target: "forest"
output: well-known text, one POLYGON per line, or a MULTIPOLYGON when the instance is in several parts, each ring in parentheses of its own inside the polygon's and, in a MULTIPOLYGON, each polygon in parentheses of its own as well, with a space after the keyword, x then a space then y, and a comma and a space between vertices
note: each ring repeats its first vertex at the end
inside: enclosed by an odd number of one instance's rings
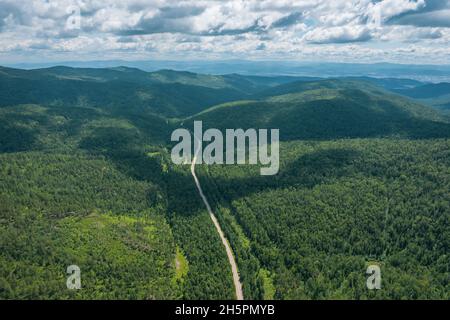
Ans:
MULTIPOLYGON (((215 209, 228 227, 227 232, 234 246, 252 255, 259 268, 251 271, 244 279, 248 288, 256 281, 265 281, 260 272, 264 269, 269 276, 269 285, 275 287, 274 298, 282 299, 449 299, 449 211, 450 199, 449 140, 436 140, 358 139, 321 142, 295 142, 283 143, 280 153, 284 155, 279 176, 263 178, 253 166, 204 166, 201 172, 209 197, 215 200, 215 209), (381 266, 383 290, 368 291, 365 286, 366 267, 373 264, 381 266)), ((248 261, 239 260, 241 271, 246 270, 248 261)))
POLYGON ((448 252, 450 237, 450 120, 444 112, 390 89, 392 81, 376 79, 304 79, 292 77, 216 76, 166 70, 151 73, 131 68, 83 69, 57 67, 28 71, 0 67, 0 284, 0 299, 235 299, 232 274, 223 245, 198 194, 188 166, 173 164, 170 157, 172 130, 182 127, 190 129, 194 120, 202 120, 206 128, 275 128, 280 130, 280 171, 276 176, 262 177, 256 165, 197 165, 198 176, 236 258, 245 299, 449 299, 450 259, 448 252), (369 265, 381 266, 382 290, 367 290, 366 270, 369 265), (81 270, 81 290, 67 290, 68 265, 78 265, 81 270))
POLYGON ((94 109, 86 108, 70 109, 25 105, 0 109, 1 117, 8 125, 1 128, 4 140, 0 157, 1 237, 0 297, 4 299, 138 299, 232 299, 234 292, 225 253, 208 215, 196 193, 194 184, 187 168, 172 167, 166 148, 152 134, 159 129, 149 118, 136 119, 132 116, 126 119, 101 113, 94 109), (66 267, 78 264, 82 273, 82 290, 72 292, 66 289, 66 267), (179 270, 181 261, 185 261, 183 270, 179 270))

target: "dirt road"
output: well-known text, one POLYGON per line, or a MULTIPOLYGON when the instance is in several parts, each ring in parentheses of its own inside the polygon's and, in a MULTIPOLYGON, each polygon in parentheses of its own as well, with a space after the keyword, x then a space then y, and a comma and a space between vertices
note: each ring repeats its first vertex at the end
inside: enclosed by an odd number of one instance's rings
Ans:
POLYGON ((200 152, 200 148, 198 148, 195 153, 195 155, 191 165, 191 173, 193 177, 199 193, 209 213, 215 227, 218 233, 226 250, 229 262, 231 266, 233 278, 237 300, 243 300, 242 286, 240 282, 238 270, 232 250, 223 232, 217 219, 212 210, 206 197, 203 192, 199 181, 196 175, 195 170, 195 166, 197 158, 198 153, 200 152))

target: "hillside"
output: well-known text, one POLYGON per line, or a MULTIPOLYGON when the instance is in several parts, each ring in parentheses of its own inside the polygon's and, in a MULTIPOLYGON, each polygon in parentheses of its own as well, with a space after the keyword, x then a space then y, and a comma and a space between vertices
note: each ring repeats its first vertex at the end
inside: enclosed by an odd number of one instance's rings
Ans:
POLYGON ((123 67, 107 69, 78 69, 66 67, 56 67, 26 71, 22 70, 0 67, 0 107, 22 104, 39 104, 47 106, 59 106, 94 107, 111 110, 121 113, 141 113, 170 117, 179 117, 191 115, 199 112, 210 106, 229 101, 242 99, 253 93, 273 86, 292 81, 296 78, 284 77, 267 78, 263 77, 247 77, 236 75, 216 76, 166 70, 148 73, 137 69, 123 67))
POLYGON ((69 155, 39 152, 0 154, 0 241, 2 248, 0 255, 0 295, 2 299, 116 299, 133 297, 137 299, 174 299, 182 294, 175 280, 175 242, 157 197, 161 193, 157 185, 145 183, 132 178, 104 159, 80 153, 69 155), (66 289, 66 267, 76 265, 81 269, 83 291, 71 291, 66 289), (151 281, 140 281, 143 274, 151 281))
POLYGON ((56 67, 27 71, 0 67, 0 278, 0 299, 234 299, 235 295, 230 267, 222 242, 197 191, 188 166, 173 165, 170 155, 172 131, 181 125, 189 128, 194 120, 204 120, 204 127, 225 128, 279 128, 281 133, 280 174, 261 178, 258 166, 197 166, 198 176, 235 256, 245 299, 395 299, 448 298, 448 258, 445 250, 448 240, 450 123, 432 108, 385 90, 392 87, 416 85, 415 81, 387 79, 329 79, 243 76, 235 74, 216 76, 166 70, 150 73, 131 68, 81 69, 56 67), (365 267, 373 263, 382 265, 385 290, 375 293, 365 290, 365 267), (80 265, 84 290, 77 292, 65 290, 66 268, 72 264, 80 265))
POLYGON ((397 95, 388 92, 366 81, 346 80, 335 79, 310 82, 293 82, 268 89, 253 96, 254 100, 228 103, 213 107, 191 118, 190 123, 194 120, 203 120, 205 127, 228 128, 280 128, 280 135, 283 140, 304 139, 324 139, 397 136, 416 138, 437 137, 450 137, 450 126, 440 114, 432 109, 397 95))
POLYGON ((432 106, 437 109, 448 113, 450 110, 450 83, 439 83, 435 84, 428 84, 407 89, 393 90, 397 93, 417 100, 422 103, 432 106))
POLYGON ((171 131, 167 121, 155 116, 121 114, 88 107, 45 107, 38 105, 21 105, 0 108, 0 227, 2 231, 0 261, 0 298, 62 299, 67 298, 96 299, 175 299, 179 298, 200 299, 229 299, 233 297, 231 275, 221 270, 227 270, 227 257, 206 211, 195 193, 195 185, 186 169, 172 167, 169 154, 165 146, 171 131), (78 265, 90 277, 82 280, 87 290, 77 294, 65 290, 66 268, 72 264, 78 265), (68 247, 66 241, 73 238, 79 239, 68 247), (39 254, 52 251, 48 258, 39 254), (30 274, 35 275, 36 282, 30 281, 30 274), (41 271, 46 265, 50 268, 47 272, 41 271), (119 290, 128 285, 134 289, 119 290), (51 230, 59 228, 61 232, 55 233, 51 230), (22 241, 15 241, 14 237, 21 237, 22 241), (180 261, 185 261, 181 270, 180 261))
MULTIPOLYGON (((204 165, 201 178, 209 199, 214 199, 212 205, 219 218, 232 245, 239 254, 238 262, 240 270, 254 270, 259 281, 263 284, 265 298, 273 299, 449 299, 448 270, 449 212, 450 202, 449 191, 450 140, 348 139, 321 142, 297 141, 281 143, 280 154, 281 166, 279 175, 271 177, 260 176, 258 167, 238 165, 204 165), (382 290, 367 290, 365 273, 368 265, 380 265, 382 276, 382 290)), ((249 286, 248 276, 245 285, 249 286)))
POLYGON ((450 83, 439 83, 437 84, 428 84, 408 89, 397 90, 398 93, 417 99, 426 99, 438 97, 446 95, 450 95, 450 83))

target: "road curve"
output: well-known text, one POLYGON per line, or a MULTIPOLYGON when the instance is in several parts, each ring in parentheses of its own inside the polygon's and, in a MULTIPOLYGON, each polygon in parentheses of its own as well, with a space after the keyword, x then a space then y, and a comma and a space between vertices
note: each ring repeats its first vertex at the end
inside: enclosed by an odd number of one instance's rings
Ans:
POLYGON ((225 247, 229 262, 231 266, 236 296, 237 300, 242 300, 244 299, 237 266, 232 250, 224 234, 216 217, 213 212, 207 199, 203 192, 199 181, 196 175, 195 170, 195 166, 200 147, 196 150, 191 166, 191 173, 193 177, 198 190, 199 194, 203 201, 209 213, 215 227, 225 247))

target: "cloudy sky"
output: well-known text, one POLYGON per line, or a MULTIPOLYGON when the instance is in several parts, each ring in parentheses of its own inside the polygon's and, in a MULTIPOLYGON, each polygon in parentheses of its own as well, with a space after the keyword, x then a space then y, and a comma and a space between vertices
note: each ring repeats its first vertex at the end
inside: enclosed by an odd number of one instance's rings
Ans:
POLYGON ((214 0, 108 0, 0 0, 0 63, 123 59, 127 60, 158 59, 182 60, 187 59, 233 59, 362 62, 450 63, 450 0, 214 0))

